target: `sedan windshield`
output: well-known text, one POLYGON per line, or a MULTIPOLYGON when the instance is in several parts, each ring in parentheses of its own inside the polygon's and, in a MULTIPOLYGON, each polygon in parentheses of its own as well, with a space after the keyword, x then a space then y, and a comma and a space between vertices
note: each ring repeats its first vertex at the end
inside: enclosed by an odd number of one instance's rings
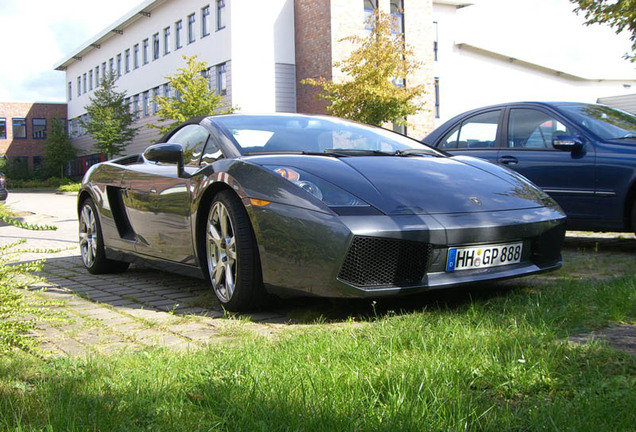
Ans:
POLYGON ((636 116, 626 112, 605 106, 597 105, 563 105, 560 108, 567 113, 580 125, 591 131, 602 139, 636 139, 636 116))
POLYGON ((223 129, 228 136, 232 137, 242 154, 285 153, 323 154, 335 156, 371 156, 417 154, 429 154, 441 157, 441 153, 414 140, 384 129, 366 126, 332 117, 315 117, 296 115, 259 116, 253 115, 215 116, 213 121, 223 129))

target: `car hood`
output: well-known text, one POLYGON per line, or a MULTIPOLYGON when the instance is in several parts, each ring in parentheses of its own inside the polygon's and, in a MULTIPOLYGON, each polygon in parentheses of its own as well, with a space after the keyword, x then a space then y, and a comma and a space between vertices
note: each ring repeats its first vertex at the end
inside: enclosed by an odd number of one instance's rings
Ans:
POLYGON ((390 215, 415 214, 431 214, 494 211, 541 207, 546 205, 547 195, 518 175, 489 163, 468 157, 400 156, 379 156, 331 157, 286 155, 261 157, 257 163, 270 166, 287 166, 303 170, 334 184, 372 205, 384 213, 390 215))

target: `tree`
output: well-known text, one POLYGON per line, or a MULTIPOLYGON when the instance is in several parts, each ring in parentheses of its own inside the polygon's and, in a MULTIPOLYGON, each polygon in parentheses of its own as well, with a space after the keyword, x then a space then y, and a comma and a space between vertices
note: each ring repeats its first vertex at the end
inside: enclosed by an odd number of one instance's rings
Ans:
POLYGON ((183 56, 187 66, 178 69, 175 75, 167 76, 168 83, 174 92, 172 96, 155 96, 154 101, 158 107, 157 115, 160 122, 173 121, 168 124, 160 125, 147 124, 148 126, 159 129, 162 134, 167 132, 179 124, 193 117, 233 112, 233 108, 227 108, 223 96, 208 87, 208 79, 201 73, 207 69, 207 61, 197 61, 197 55, 189 56, 183 56))
POLYGON ((632 54, 627 53, 624 57, 636 63, 636 0, 570 0, 570 2, 578 6, 573 10, 578 14, 584 12, 587 25, 599 23, 606 24, 615 29, 617 34, 626 30, 631 33, 630 39, 632 42, 632 54))
POLYGON ((395 27, 392 18, 376 9, 373 16, 373 26, 369 37, 350 36, 341 40, 352 42, 355 47, 350 56, 341 62, 335 62, 334 67, 339 68, 349 79, 343 82, 335 82, 324 78, 303 80, 302 83, 320 87, 321 91, 317 96, 332 103, 325 108, 329 114, 378 126, 386 122, 393 122, 397 124, 406 124, 405 118, 418 112, 423 106, 417 99, 424 94, 424 85, 407 86, 408 76, 419 67, 419 63, 411 59, 414 53, 405 45, 403 36, 391 33, 395 27))
POLYGON ((44 165, 47 172, 60 174, 60 178, 64 178, 64 169, 67 164, 75 158, 77 150, 73 147, 65 129, 65 125, 63 121, 59 119, 54 119, 52 123, 52 128, 45 147, 44 165))
POLYGON ((134 138, 137 132, 137 128, 131 127, 135 119, 126 102, 126 92, 117 92, 115 82, 117 78, 111 73, 107 73, 90 99, 90 104, 85 106, 88 116, 88 121, 81 120, 80 123, 92 137, 95 141, 94 150, 106 154, 109 158, 123 153, 126 147, 134 138))

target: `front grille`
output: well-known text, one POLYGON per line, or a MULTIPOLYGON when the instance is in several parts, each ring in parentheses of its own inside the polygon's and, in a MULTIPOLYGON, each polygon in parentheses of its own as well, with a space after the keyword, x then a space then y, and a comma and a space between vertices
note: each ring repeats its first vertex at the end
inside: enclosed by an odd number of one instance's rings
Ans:
POLYGON ((420 283, 426 271, 432 248, 431 244, 403 240, 355 236, 352 242, 338 276, 341 281, 358 287, 401 286, 408 286, 420 283))

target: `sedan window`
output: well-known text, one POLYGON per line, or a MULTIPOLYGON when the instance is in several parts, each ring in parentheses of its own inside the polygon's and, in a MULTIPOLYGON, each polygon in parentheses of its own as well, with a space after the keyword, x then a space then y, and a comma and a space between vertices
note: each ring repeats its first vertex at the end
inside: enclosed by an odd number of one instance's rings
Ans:
POLYGON ((510 112, 508 132, 508 147, 519 149, 551 149, 554 135, 572 135, 571 131, 562 123, 552 116, 541 111, 533 109, 512 109, 510 112))
POLYGON ((439 147, 443 149, 472 149, 491 148, 495 147, 498 125, 501 110, 497 110, 476 115, 464 121, 449 132, 441 142, 439 147))

